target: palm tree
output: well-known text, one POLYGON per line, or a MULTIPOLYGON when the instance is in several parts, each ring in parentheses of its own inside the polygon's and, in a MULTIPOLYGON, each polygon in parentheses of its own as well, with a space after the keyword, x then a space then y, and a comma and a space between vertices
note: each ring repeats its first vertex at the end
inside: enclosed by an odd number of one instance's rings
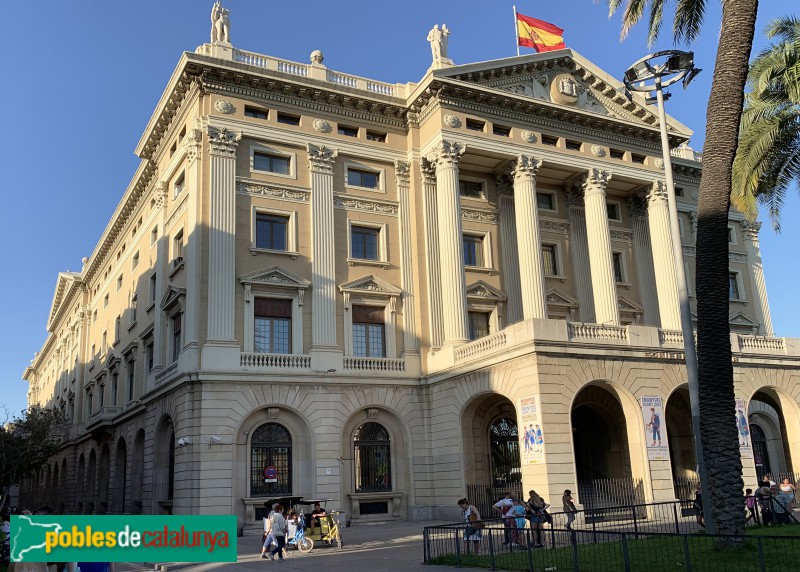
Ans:
MULTIPOLYGON (((711 91, 707 108, 707 119, 699 202, 696 261, 699 271, 696 278, 698 325, 698 371, 701 431, 707 479, 703 486, 703 501, 711 506, 711 517, 706 523, 708 531, 730 534, 743 534, 742 488, 741 467, 736 423, 732 359, 729 334, 728 267, 728 215, 731 192, 732 167, 738 144, 738 128, 742 112, 749 59, 754 35, 758 0, 726 0, 722 3, 722 19, 711 91)), ((704 20, 706 4, 705 0, 678 0, 672 31, 676 42, 692 42, 699 34, 704 20)), ((664 0, 625 0, 622 36, 638 22, 649 4, 649 38, 651 43, 657 38, 663 19, 664 0)), ((611 15, 619 9, 624 0, 609 0, 611 15)))
POLYGON ((796 17, 785 17, 774 21, 767 27, 766 36, 779 41, 763 51, 751 64, 748 80, 749 91, 740 127, 740 142, 734 165, 732 204, 749 218, 754 219, 757 214, 757 200, 766 206, 774 229, 780 232, 780 213, 787 189, 793 181, 800 181, 800 20, 796 17))

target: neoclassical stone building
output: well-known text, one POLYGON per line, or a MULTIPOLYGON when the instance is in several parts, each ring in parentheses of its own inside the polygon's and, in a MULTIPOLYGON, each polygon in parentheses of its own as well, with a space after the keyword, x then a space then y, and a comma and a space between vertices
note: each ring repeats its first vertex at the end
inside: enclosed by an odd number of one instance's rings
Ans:
MULTIPOLYGON (((618 82, 571 49, 455 66, 444 51, 418 83, 388 84, 331 70, 317 51, 308 65, 235 49, 218 30, 212 42, 182 56, 135 150, 142 162, 82 272, 59 274, 47 327, 50 336, 23 375, 30 384, 29 402, 60 406, 73 421, 70 442, 26 492, 28 501, 48 500, 71 512, 234 513, 246 531, 254 527, 265 498, 289 494, 332 498, 354 521, 453 517, 455 500, 474 489, 520 481, 555 500, 566 487, 578 491, 580 503, 675 499, 678 480, 694 476, 694 456, 656 111, 641 99, 626 100, 618 82), (595 499, 597 481, 609 481, 634 496, 595 499), (660 416, 660 435, 653 434, 652 413, 660 416)), ((753 485, 757 471, 790 471, 800 463, 800 341, 773 337, 756 225, 730 214, 730 316, 737 396, 752 426, 753 443, 743 442, 745 481, 753 485)), ((687 146, 690 130, 669 118, 683 248, 688 274, 693 277, 700 157, 687 146)))

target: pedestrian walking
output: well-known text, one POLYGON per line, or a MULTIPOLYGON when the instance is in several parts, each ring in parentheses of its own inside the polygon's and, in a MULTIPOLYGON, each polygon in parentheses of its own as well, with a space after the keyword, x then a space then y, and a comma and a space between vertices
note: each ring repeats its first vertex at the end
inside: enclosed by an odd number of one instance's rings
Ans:
POLYGON ((572 496, 571 490, 568 489, 563 492, 562 501, 564 513, 567 515, 567 521, 565 527, 570 530, 572 530, 571 526, 574 521, 576 517, 577 509, 574 504, 574 500, 572 496))

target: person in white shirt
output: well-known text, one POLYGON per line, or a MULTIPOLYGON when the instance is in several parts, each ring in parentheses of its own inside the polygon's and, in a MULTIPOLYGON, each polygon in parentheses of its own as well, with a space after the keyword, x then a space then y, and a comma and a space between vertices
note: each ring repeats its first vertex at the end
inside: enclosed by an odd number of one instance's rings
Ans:
POLYGON ((504 521, 504 540, 503 545, 509 545, 511 541, 511 528, 515 527, 515 524, 513 516, 513 501, 514 495, 509 491, 503 498, 493 505, 493 510, 500 512, 502 514, 504 521))

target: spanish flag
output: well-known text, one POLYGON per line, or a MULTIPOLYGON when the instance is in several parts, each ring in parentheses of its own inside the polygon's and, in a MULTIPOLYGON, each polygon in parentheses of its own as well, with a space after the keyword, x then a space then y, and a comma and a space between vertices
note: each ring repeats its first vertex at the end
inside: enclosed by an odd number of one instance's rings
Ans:
POLYGON ((551 51, 566 48, 563 38, 564 30, 550 23, 529 17, 516 12, 518 39, 518 45, 530 47, 539 52, 551 51))

